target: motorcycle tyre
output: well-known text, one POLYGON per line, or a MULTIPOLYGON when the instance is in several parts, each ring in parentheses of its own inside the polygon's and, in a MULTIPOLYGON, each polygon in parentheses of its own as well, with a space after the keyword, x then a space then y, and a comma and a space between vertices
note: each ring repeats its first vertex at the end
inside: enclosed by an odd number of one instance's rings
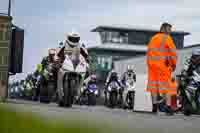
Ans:
POLYGON ((64 107, 71 108, 73 103, 73 92, 72 81, 68 78, 67 74, 65 74, 63 80, 63 89, 64 95, 63 99, 64 107))
POLYGON ((117 96, 117 92, 113 91, 110 93, 110 95, 109 99, 110 105, 111 108, 115 108, 117 106, 118 100, 117 96))
POLYGON ((88 96, 88 105, 91 106, 89 105, 95 106, 96 104, 96 98, 95 94, 91 93, 89 93, 88 96))

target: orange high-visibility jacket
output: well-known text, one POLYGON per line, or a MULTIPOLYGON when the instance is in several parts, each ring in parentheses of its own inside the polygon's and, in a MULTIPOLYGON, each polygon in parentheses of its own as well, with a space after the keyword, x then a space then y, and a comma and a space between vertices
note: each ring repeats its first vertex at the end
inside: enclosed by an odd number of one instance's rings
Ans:
POLYGON ((167 35, 163 33, 157 33, 152 39, 148 45, 147 57, 148 75, 148 80, 147 91, 152 92, 167 93, 172 89, 170 84, 172 72, 175 68, 176 66, 177 56, 176 51, 176 47, 170 35, 167 35))
POLYGON ((171 86, 171 92, 170 90, 169 95, 173 96, 177 95, 177 82, 175 81, 171 81, 170 88, 171 86))

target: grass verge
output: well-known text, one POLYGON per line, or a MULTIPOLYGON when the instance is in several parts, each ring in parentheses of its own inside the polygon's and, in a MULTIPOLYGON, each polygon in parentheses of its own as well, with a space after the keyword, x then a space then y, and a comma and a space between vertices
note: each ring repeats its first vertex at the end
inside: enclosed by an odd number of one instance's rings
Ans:
POLYGON ((105 133, 112 132, 111 128, 107 127, 103 127, 99 125, 99 126, 94 124, 89 126, 80 121, 67 121, 57 120, 53 120, 53 122, 48 122, 50 121, 43 120, 35 115, 31 113, 23 113, 15 111, 9 109, 4 105, 0 105, 0 133, 105 133))

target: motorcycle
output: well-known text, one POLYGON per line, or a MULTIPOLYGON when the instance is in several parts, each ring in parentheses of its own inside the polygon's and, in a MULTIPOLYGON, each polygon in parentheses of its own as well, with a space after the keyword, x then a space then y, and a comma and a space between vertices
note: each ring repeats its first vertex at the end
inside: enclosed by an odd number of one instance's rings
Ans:
POLYGON ((189 81, 189 84, 186 85, 185 88, 181 88, 184 90, 181 90, 181 94, 183 97, 183 110, 185 115, 190 115, 196 113, 200 113, 200 72, 199 74, 197 70, 195 70, 194 69, 193 74, 189 81))
POLYGON ((64 74, 63 79, 63 88, 60 88, 61 90, 58 95, 59 100, 58 102, 59 106, 72 107, 72 105, 74 102, 75 96, 77 96, 79 89, 79 88, 81 81, 85 75, 87 70, 87 66, 88 66, 83 56, 81 54, 77 57, 79 58, 75 61, 73 61, 72 57, 71 59, 69 55, 65 55, 65 59, 63 64, 61 68, 64 74))
POLYGON ((85 105, 83 104, 88 105, 96 105, 96 101, 99 94, 97 85, 95 83, 91 84, 86 87, 87 86, 83 87, 82 93, 83 92, 80 97, 80 105, 85 105))
POLYGON ((180 95, 182 98, 181 102, 182 106, 181 108, 184 114, 188 116, 188 115, 195 114, 199 114, 200 112, 200 72, 198 70, 194 70, 193 73, 194 74, 190 77, 189 78, 186 72, 187 71, 182 71, 181 75, 178 75, 179 79, 180 79, 180 83, 179 87, 180 95))
POLYGON ((136 84, 135 81, 131 80, 128 80, 126 84, 126 86, 127 92, 128 90, 125 100, 127 101, 125 101, 128 106, 128 110, 129 109, 133 110, 134 109, 135 97, 135 88, 136 84))
POLYGON ((119 95, 120 87, 116 81, 112 81, 109 85, 108 87, 109 99, 109 106, 112 108, 116 107, 118 104, 118 99, 119 95))

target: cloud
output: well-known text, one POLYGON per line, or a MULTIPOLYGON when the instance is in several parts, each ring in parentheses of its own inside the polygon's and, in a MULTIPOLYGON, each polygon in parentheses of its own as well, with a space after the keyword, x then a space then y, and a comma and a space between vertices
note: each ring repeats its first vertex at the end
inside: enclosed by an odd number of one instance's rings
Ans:
POLYGON ((6 13, 7 15, 8 11, 8 0, 2 0, 4 1, 1 0, 0 7, 0 13, 6 13))
POLYGON ((200 2, 196 0, 127 0, 66 0, 59 0, 55 1, 43 0, 30 0, 32 1, 22 0, 15 2, 18 0, 15 0, 12 11, 14 18, 15 23, 24 28, 25 28, 25 43, 24 66, 24 70, 25 72, 34 70, 34 64, 41 62, 41 57, 47 54, 47 48, 52 47, 58 46, 59 41, 62 41, 66 32, 70 31, 74 28, 80 32, 82 40, 90 43, 91 44, 99 44, 99 37, 97 33, 90 32, 91 29, 99 25, 108 25, 117 24, 150 27, 159 29, 161 22, 167 21, 173 24, 177 30, 183 30, 191 32, 193 34, 191 36, 186 38, 186 44, 191 44, 200 42, 199 35, 200 30, 199 25, 199 18, 200 11, 199 7, 200 2))

